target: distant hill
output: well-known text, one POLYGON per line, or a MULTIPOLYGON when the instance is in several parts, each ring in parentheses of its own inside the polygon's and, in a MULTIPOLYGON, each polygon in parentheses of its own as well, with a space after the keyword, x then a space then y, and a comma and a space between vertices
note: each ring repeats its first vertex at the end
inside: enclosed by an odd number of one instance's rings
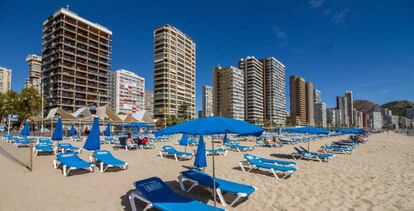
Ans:
POLYGON ((382 105, 382 108, 387 108, 391 110, 392 110, 393 115, 406 116, 406 109, 409 108, 414 108, 414 103, 409 101, 404 100, 402 101, 395 101, 387 103, 382 105))
POLYGON ((354 108, 359 111, 366 111, 368 112, 373 110, 375 105, 373 102, 366 100, 354 100, 354 108))
MULTIPOLYGON (((383 108, 387 108, 391 110, 392 110, 393 115, 406 116, 406 109, 409 108, 413 107, 414 109, 414 102, 406 101, 407 100, 403 100, 401 101, 395 101, 387 103, 386 103, 380 106, 383 108)), ((354 108, 359 111, 367 111, 369 112, 373 110, 376 104, 370 101, 366 100, 354 100, 354 108)))

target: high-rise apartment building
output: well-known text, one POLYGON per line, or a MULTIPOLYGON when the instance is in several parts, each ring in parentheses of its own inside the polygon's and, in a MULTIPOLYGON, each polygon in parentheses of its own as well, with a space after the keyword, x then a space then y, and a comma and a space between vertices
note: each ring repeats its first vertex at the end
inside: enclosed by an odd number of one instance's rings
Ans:
POLYGON ((203 86, 202 93, 202 117, 208 117, 213 116, 213 87, 209 86, 203 86))
POLYGON ((122 69, 111 72, 111 81, 110 85, 111 95, 111 109, 117 113, 131 114, 140 111, 144 111, 144 103, 145 83, 145 79, 132 72, 127 70, 122 69))
POLYGON ((319 127, 323 127, 323 128, 327 127, 327 117, 326 104, 321 102, 319 103, 315 103, 314 106, 314 112, 315 126, 319 127))
POLYGON ((42 47, 42 83, 44 84, 45 110, 57 107, 72 112, 81 107, 103 105, 108 104, 109 100, 109 90, 111 57, 112 33, 108 28, 85 19, 67 9, 63 8, 57 11, 46 20, 43 24, 42 47))
POLYGON ((244 73, 244 77, 245 87, 244 89, 245 93, 245 120, 252 123, 263 123, 263 119, 264 115, 263 110, 264 101, 263 92, 263 70, 262 63, 254 57, 246 57, 245 59, 241 59, 238 64, 239 69, 244 73))
POLYGON ((273 57, 258 60, 262 63, 263 73, 263 106, 264 122, 270 123, 271 127, 272 126, 284 127, 286 122, 286 98, 285 75, 285 65, 273 57))
POLYGON ((303 78, 296 76, 291 76, 290 79, 290 114, 292 122, 295 125, 302 125, 306 124, 306 82, 303 78))
POLYGON ((231 66, 222 68, 218 66, 214 69, 213 76, 213 106, 214 116, 219 116, 231 118, 239 120, 245 120, 245 95, 244 76, 243 71, 237 68, 231 66))
POLYGON ((327 123, 327 127, 334 127, 336 126, 335 121, 336 121, 335 118, 335 108, 328 108, 326 109, 327 123))
POLYGON ((3 67, 0 66, 0 93, 8 93, 6 92, 11 91, 11 86, 12 74, 12 70, 7 68, 3 67))
POLYGON ((189 110, 188 112, 191 118, 195 118, 196 113, 195 108, 196 60, 196 46, 193 40, 188 36, 174 27, 169 25, 164 25, 154 30, 154 106, 155 118, 161 118, 173 116, 175 117, 179 115, 178 112, 181 105, 186 104, 188 105, 189 110))
POLYGON ((290 103, 291 101, 290 107, 292 123, 296 125, 314 125, 314 110, 313 106, 314 102, 313 97, 313 84, 310 82, 306 82, 302 77, 294 76, 290 76, 290 103))
POLYGON ((353 95, 352 91, 346 91, 345 94, 347 107, 348 121, 348 125, 351 126, 355 126, 354 119, 354 114, 353 99, 353 95))
POLYGON ((347 97, 345 96, 337 96, 336 100, 337 106, 337 110, 338 108, 341 112, 342 117, 341 118, 342 122, 341 122, 340 126, 345 127, 349 127, 349 119, 348 110, 347 97))
POLYGON ((40 56, 32 54, 33 55, 29 55, 26 57, 26 61, 28 64, 28 77, 25 84, 25 87, 32 87, 36 89, 40 92, 41 90, 41 73, 42 59, 40 56))
POLYGON ((313 83, 309 82, 306 82, 306 120, 307 124, 313 126, 314 124, 314 96, 313 89, 314 91, 313 83))
POLYGON ((149 114, 150 114, 152 118, 154 118, 154 114, 153 110, 154 104, 154 94, 152 90, 146 90, 144 96, 144 105, 145 103, 144 107, 145 111, 149 112, 149 114))
POLYGON ((314 103, 321 103, 322 102, 321 99, 321 91, 317 89, 314 89, 314 103))

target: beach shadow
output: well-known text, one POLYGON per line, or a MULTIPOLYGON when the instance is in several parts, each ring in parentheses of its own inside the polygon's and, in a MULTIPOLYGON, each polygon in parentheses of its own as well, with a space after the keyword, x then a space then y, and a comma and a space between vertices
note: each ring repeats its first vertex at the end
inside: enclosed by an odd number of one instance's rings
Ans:
POLYGON ((29 170, 30 170, 30 167, 26 165, 26 164, 19 160, 11 154, 5 150, 0 146, 0 154, 1 154, 8 159, 23 167, 24 167, 29 170))
POLYGON ((282 159, 290 159, 294 160, 290 154, 286 154, 274 153, 275 154, 270 154, 270 156, 271 156, 282 159))

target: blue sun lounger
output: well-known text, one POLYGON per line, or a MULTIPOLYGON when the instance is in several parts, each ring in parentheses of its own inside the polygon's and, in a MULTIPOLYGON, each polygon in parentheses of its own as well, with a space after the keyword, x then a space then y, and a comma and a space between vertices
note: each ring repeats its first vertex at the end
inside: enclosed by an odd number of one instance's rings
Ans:
POLYGON ((335 156, 334 154, 319 153, 309 152, 307 150, 296 148, 298 147, 294 147, 296 153, 292 153, 292 158, 295 159, 299 159, 316 160, 320 162, 324 161, 327 162, 335 156))
POLYGON ((226 147, 228 148, 226 149, 235 150, 233 151, 243 152, 250 151, 254 150, 254 147, 252 146, 245 146, 237 144, 229 144, 227 143, 223 145, 226 147))
POLYGON ((226 155, 228 151, 225 149, 209 149, 211 150, 206 150, 206 155, 217 155, 217 154, 222 156, 226 156, 226 155))
POLYGON ((263 141, 257 141, 256 144, 257 146, 262 147, 267 147, 274 148, 279 147, 283 144, 279 143, 266 143, 263 141))
POLYGON ((50 144, 46 143, 40 143, 36 144, 33 150, 33 151, 36 156, 40 153, 51 153, 53 154, 55 152, 53 148, 50 144))
POLYGON ((57 146, 59 146, 58 152, 60 148, 61 152, 62 150, 62 153, 68 152, 68 151, 72 152, 76 152, 81 153, 81 149, 77 147, 75 147, 72 145, 68 143, 61 143, 57 146))
POLYGON ((29 140, 25 138, 19 138, 21 139, 17 139, 14 143, 14 147, 17 148, 23 146, 30 146, 31 143, 30 140, 29 140))
POLYGON ((64 176, 68 176, 71 170, 84 169, 89 169, 92 173, 94 165, 81 159, 78 155, 72 152, 68 152, 70 153, 57 154, 55 160, 53 160, 53 164, 54 168, 59 168, 57 167, 62 166, 63 170, 63 174, 64 176))
POLYGON ((108 144, 115 144, 116 142, 114 138, 112 137, 105 137, 104 140, 105 143, 108 144))
POLYGON ((248 156, 250 156, 250 159, 255 158, 253 159, 258 159, 260 162, 272 164, 286 166, 292 166, 292 167, 296 165, 298 163, 291 161, 286 161, 273 159, 269 159, 256 156, 249 154, 243 154, 243 157, 246 158, 248 156))
POLYGON ((91 160, 96 162, 99 163, 100 169, 101 172, 105 172, 108 168, 113 167, 118 167, 124 169, 124 170, 127 169, 128 165, 128 163, 123 161, 116 158, 107 150, 98 150, 96 151, 95 151, 93 156, 92 156, 91 160))
POLYGON ((253 170, 262 168, 263 169, 268 169, 272 172, 273 176, 277 179, 279 179, 279 177, 276 173, 276 171, 283 173, 284 175, 282 178, 284 179, 291 175, 298 170, 297 169, 296 167, 288 166, 277 165, 263 162, 255 157, 247 154, 242 155, 246 160, 239 163, 241 168, 243 172, 246 172, 245 167, 249 168, 248 172, 252 171, 253 170))
POLYGON ((37 143, 45 144, 52 145, 52 141, 51 143, 50 139, 46 138, 39 138, 37 143))
POLYGON ((352 153, 352 149, 351 149, 347 147, 336 146, 330 145, 324 145, 322 146, 321 147, 321 148, 324 152, 329 153, 335 153, 350 154, 352 153))
POLYGON ((142 180, 136 181, 134 185, 136 189, 129 194, 129 199, 132 211, 137 211, 134 199, 137 199, 144 202, 148 205, 143 209, 145 211, 152 208, 156 208, 160 210, 167 211, 191 211, 195 210, 210 211, 222 211, 223 209, 214 207, 204 203, 183 196, 176 193, 163 182, 160 178, 156 177, 153 177, 142 180))
POLYGON ((162 151, 160 151, 160 157, 164 157, 166 155, 170 155, 174 156, 174 157, 177 162, 182 159, 192 159, 193 153, 184 152, 178 151, 173 147, 169 145, 164 145, 166 146, 162 146, 162 151))
MULTIPOLYGON (((223 206, 228 206, 224 199, 223 194, 228 193, 238 196, 229 204, 232 206, 242 198, 247 197, 256 191, 257 188, 253 186, 241 184, 233 182, 218 178, 215 178, 216 188, 216 192, 223 206)), ((209 175, 203 172, 193 169, 181 172, 178 178, 180 185, 181 190, 185 191, 184 182, 185 181, 189 181, 193 183, 191 187, 186 191, 189 192, 193 188, 198 185, 200 185, 212 189, 214 188, 213 178, 209 175)))

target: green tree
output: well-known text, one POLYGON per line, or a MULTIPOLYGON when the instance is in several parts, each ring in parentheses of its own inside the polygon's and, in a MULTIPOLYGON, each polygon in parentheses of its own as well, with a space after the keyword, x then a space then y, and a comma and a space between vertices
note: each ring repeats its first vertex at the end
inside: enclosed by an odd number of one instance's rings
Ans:
POLYGON ((22 121, 29 117, 35 115, 39 113, 41 109, 41 97, 37 89, 29 87, 30 88, 24 88, 21 93, 20 96, 18 110, 18 114, 22 117, 22 121))

